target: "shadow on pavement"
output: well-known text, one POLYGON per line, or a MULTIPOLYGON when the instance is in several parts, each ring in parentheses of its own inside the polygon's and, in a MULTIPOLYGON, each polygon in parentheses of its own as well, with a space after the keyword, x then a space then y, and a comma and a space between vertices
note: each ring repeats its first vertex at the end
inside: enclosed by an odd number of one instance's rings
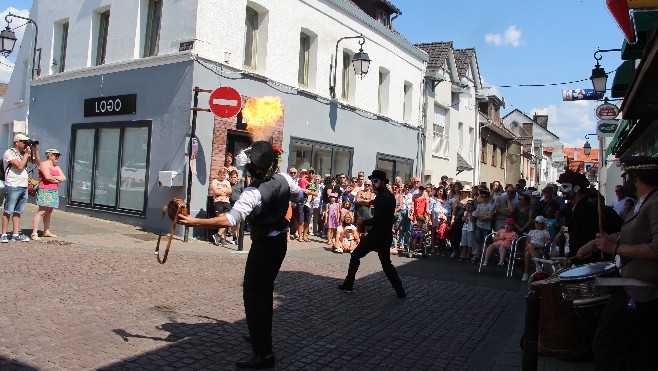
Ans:
POLYGON ((24 371, 35 371, 39 369, 27 365, 17 360, 12 359, 4 357, 5 356, 0 356, 0 369, 7 371, 19 370, 24 371))

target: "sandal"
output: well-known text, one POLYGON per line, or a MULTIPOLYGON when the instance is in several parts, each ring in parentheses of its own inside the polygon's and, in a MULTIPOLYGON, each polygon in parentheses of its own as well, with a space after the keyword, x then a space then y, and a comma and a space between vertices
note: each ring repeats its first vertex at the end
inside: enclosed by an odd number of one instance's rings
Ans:
POLYGON ((54 238, 59 237, 48 230, 45 231, 44 231, 42 235, 44 236, 42 237, 50 237, 54 238))
POLYGON ((38 233, 35 232, 30 235, 30 239, 34 241, 38 241, 42 239, 40 237, 39 239, 38 233))

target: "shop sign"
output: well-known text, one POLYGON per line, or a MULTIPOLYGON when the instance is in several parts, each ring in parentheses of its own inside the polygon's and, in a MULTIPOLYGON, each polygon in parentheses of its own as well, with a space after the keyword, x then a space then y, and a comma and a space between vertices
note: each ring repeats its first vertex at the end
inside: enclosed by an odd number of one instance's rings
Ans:
POLYGON ((620 111, 616 105, 608 103, 604 103, 596 107, 595 112, 596 117, 601 120, 613 120, 619 115, 620 111))
POLYGON ((108 116, 134 114, 136 113, 136 100, 137 94, 127 94, 129 95, 110 96, 106 97, 90 98, 84 100, 84 117, 108 116))
POLYGON ((563 90, 563 101, 568 101, 589 100, 598 100, 603 99, 603 94, 598 93, 593 89, 580 89, 576 90, 563 90))
POLYGON ((604 137, 613 137, 615 134, 619 125, 619 120, 599 120, 597 124, 597 136, 604 137))

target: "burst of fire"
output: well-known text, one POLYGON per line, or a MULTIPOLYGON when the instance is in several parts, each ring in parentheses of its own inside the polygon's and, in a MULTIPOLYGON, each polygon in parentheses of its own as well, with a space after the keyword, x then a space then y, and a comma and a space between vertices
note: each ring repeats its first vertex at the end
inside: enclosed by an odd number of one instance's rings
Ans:
POLYGON ((281 104, 280 97, 266 96, 261 98, 250 98, 244 105, 242 111, 243 119, 248 125, 247 130, 254 132, 269 128, 273 128, 276 123, 283 115, 283 107, 281 104))

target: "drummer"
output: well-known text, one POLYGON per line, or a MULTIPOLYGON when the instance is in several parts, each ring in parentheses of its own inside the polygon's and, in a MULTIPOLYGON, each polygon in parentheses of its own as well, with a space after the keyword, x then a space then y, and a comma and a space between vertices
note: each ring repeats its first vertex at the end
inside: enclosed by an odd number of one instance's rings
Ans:
POLYGON ((595 353, 597 370, 655 370, 658 363, 658 259, 658 191, 658 157, 642 156, 625 156, 620 159, 624 171, 623 175, 626 185, 636 189, 638 200, 632 214, 623 225, 620 232, 612 235, 599 233, 594 241, 581 249, 578 253, 578 257, 588 257, 596 247, 616 257, 617 265, 621 267, 621 275, 625 281, 619 283, 624 288, 616 290, 609 300, 601 316, 597 331, 592 345, 595 353))
MULTIPOLYGON (((561 226, 568 227, 570 251, 567 256, 571 257, 575 256, 580 248, 588 242, 594 239, 599 230, 598 221, 598 211, 596 206, 589 202, 586 196, 586 192, 589 182, 584 174, 579 173, 568 170, 559 176, 560 188, 564 198, 569 202, 564 208, 561 214, 561 226)), ((555 238, 555 243, 561 246, 564 242, 564 228, 562 229, 555 238)), ((591 260, 596 260, 596 257, 592 257, 591 260)))

